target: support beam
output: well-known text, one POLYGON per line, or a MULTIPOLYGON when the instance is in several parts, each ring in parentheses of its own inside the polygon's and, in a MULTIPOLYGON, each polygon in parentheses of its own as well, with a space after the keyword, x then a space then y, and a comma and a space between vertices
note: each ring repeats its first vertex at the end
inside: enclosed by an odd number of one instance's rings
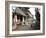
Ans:
POLYGON ((24 22, 24 16, 22 21, 24 22))
POLYGON ((15 15, 14 20, 16 23, 17 21, 17 15, 15 15))

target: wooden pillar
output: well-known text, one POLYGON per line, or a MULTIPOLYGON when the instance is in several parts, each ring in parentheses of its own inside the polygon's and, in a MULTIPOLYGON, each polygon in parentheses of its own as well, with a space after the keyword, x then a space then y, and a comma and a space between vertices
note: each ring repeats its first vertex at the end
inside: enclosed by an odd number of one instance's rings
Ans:
POLYGON ((23 20, 22 20, 24 23, 24 16, 23 18, 22 16, 23 20))
POLYGON ((17 15, 15 15, 14 18, 14 25, 18 24, 17 23, 17 15))
POLYGON ((28 21, 26 16, 25 21, 25 25, 28 25, 28 22, 26 21, 28 21))
POLYGON ((17 23, 17 16, 16 14, 14 19, 17 23))
POLYGON ((15 15, 14 18, 14 24, 13 29, 16 29, 17 27, 17 15, 15 15))

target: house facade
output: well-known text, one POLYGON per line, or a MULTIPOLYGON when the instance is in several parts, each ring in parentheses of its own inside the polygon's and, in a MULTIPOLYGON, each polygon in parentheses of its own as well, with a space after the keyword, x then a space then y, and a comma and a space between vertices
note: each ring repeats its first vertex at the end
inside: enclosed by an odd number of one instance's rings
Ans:
POLYGON ((28 9, 30 8, 24 7, 16 7, 16 10, 14 11, 12 17, 13 15, 13 27, 14 25, 13 29, 14 29, 18 28, 16 27, 20 25, 21 27, 21 25, 26 26, 30 26, 32 21, 31 22, 32 16, 32 15, 30 11, 28 9))

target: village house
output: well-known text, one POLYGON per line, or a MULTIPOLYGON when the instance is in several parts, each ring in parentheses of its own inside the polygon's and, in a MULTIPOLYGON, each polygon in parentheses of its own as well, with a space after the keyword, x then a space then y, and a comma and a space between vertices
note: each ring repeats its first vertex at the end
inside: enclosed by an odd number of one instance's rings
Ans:
MULTIPOLYGON (((13 12, 14 10, 12 17, 13 15, 12 19, 13 17, 13 29, 18 29, 16 28, 20 25, 21 27, 22 25, 25 26, 29 26, 30 27, 32 22, 31 18, 32 20, 32 15, 30 11, 28 9, 30 8, 26 7, 16 7, 15 11, 13 8, 13 12)), ((29 28, 28 27, 28 29, 29 29, 29 28)))

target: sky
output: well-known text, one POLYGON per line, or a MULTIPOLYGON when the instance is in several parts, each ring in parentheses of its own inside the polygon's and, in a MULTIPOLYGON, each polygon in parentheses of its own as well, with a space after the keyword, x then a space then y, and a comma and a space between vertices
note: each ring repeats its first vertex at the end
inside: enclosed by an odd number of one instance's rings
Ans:
POLYGON ((36 19, 35 14, 35 8, 30 8, 29 10, 34 17, 34 19, 36 19))
POLYGON ((35 8, 30 8, 29 10, 33 16, 34 14, 35 16, 35 8))

